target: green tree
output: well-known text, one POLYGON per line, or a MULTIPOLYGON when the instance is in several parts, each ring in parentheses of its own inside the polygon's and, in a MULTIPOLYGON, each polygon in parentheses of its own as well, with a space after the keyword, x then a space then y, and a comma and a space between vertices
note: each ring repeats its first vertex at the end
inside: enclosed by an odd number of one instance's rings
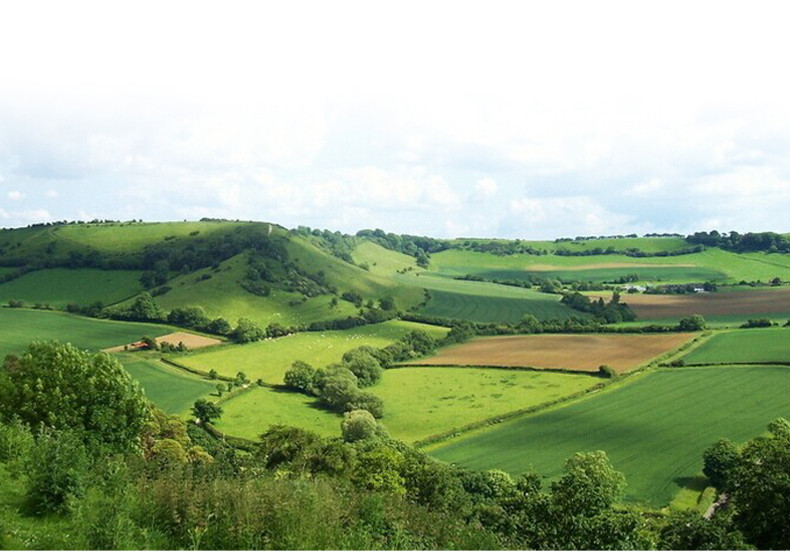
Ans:
POLYGON ((738 465, 739 459, 739 452, 737 447, 734 443, 727 439, 721 439, 703 452, 703 473, 718 490, 723 491, 728 490, 728 483, 732 470, 738 465))
POLYGON ((742 550, 748 548, 741 533, 734 528, 729 514, 716 513, 709 521, 694 511, 671 512, 659 532, 659 549, 666 550, 742 550))
POLYGON ((312 393, 314 388, 314 379, 316 371, 311 365, 305 362, 297 360, 292 365, 285 373, 284 378, 285 385, 291 388, 304 392, 312 393))
POLYGON ((201 422, 210 423, 221 416, 222 412, 222 408, 218 406, 214 403, 210 402, 205 399, 198 399, 194 404, 192 410, 193 415, 201 422))
POLYGON ((344 414, 344 418, 341 424, 341 431, 344 442, 353 442, 368 439, 376 435, 377 423, 374 417, 367 410, 353 410, 344 414))
POLYGON ((33 510, 39 514, 68 510, 71 506, 71 501, 84 493, 89 475, 89 458, 83 441, 79 433, 75 431, 46 429, 39 434, 26 462, 25 471, 28 479, 27 500, 33 510))
POLYGON ((678 330, 683 331, 700 331, 706 328, 706 322, 703 316, 696 314, 689 317, 685 317, 680 320, 678 324, 678 330))
POLYGON ((349 401, 345 404, 345 408, 351 410, 366 410, 376 418, 382 418, 384 414, 384 404, 381 398, 369 392, 358 392, 351 397, 349 401))
POLYGON ((590 516, 609 508, 620 498, 625 487, 625 476, 613 468, 605 452, 601 451, 578 453, 566 461, 564 468, 565 474, 551 486, 553 502, 558 509, 566 514, 590 516))
POLYGON ((383 374, 383 370, 377 359, 365 351, 358 350, 351 351, 343 357, 344 363, 349 370, 356 376, 360 387, 367 387, 375 384, 379 382, 383 374))
POLYGON ((161 321, 165 319, 164 312, 153 298, 149 292, 142 292, 132 303, 126 312, 126 317, 132 320, 143 321, 161 321))
POLYGON ((69 344, 33 342, 20 357, 7 356, 0 371, 0 419, 8 420, 12 415, 36 429, 41 425, 57 429, 81 432, 87 442, 96 443, 114 450, 130 450, 139 446, 139 438, 150 415, 149 404, 136 381, 127 373, 116 359, 105 353, 92 353, 80 350, 69 344))
POLYGON ((265 338, 267 333, 250 320, 246 318, 240 318, 235 329, 229 334, 232 340, 238 343, 245 343, 257 341, 265 338))
POLYGON ((423 330, 412 330, 401 340, 420 356, 426 355, 434 351, 436 347, 436 342, 428 333, 423 330))

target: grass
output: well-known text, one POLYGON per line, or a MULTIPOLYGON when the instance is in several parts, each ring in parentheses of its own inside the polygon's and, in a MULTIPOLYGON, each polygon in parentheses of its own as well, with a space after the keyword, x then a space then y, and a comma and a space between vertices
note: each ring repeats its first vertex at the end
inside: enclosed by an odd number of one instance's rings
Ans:
POLYGON ((516 287, 483 282, 465 281, 440 277, 427 273, 422 273, 418 276, 400 276, 398 280, 414 282, 430 291, 431 299, 419 312, 426 315, 469 320, 477 322, 518 322, 528 313, 541 320, 568 318, 572 316, 583 318, 586 314, 572 309, 561 303, 559 296, 516 287))
POLYGON ((319 296, 303 300, 303 295, 275 289, 266 297, 254 295, 245 290, 239 283, 244 277, 247 267, 247 254, 241 254, 222 262, 217 270, 207 268, 174 278, 167 284, 173 288, 167 293, 156 298, 157 302, 166 310, 181 306, 201 306, 211 318, 222 316, 234 326, 240 317, 249 318, 263 327, 271 323, 279 323, 286 326, 308 324, 313 321, 346 317, 355 314, 358 310, 350 303, 341 300, 333 309, 330 304, 331 296, 319 296), (203 279, 207 274, 209 279, 203 279))
POLYGON ((479 432, 436 448, 431 453, 438 458, 474 469, 499 468, 517 475, 532 466, 545 477, 554 478, 560 474, 564 460, 579 451, 605 450, 615 468, 625 473, 628 483, 626 499, 658 507, 668 504, 677 491, 701 471, 703 451, 718 439, 725 437, 737 441, 743 441, 760 433, 771 420, 779 416, 786 416, 790 406, 790 369, 783 367, 759 366, 692 368, 660 370, 627 382, 615 389, 534 415, 521 418, 484 432, 479 432))
POLYGON ((790 328, 761 328, 759 329, 740 329, 715 335, 682 358, 688 364, 748 363, 790 363, 790 328))
POLYGON ((148 398, 157 406, 167 413, 176 414, 186 413, 197 399, 215 391, 217 383, 209 381, 169 366, 153 358, 139 357, 133 354, 118 355, 124 367, 140 384, 148 398))
POLYGON ((221 418, 214 424, 216 428, 230 435, 255 440, 271 425, 281 424, 294 426, 312 430, 324 436, 339 436, 340 430, 341 415, 321 408, 316 399, 302 394, 281 389, 262 387, 253 388, 221 404, 223 411, 221 418))
POLYGON ((23 300, 29 304, 42 303, 61 308, 70 303, 86 305, 99 301, 105 304, 110 304, 123 300, 139 293, 143 288, 139 281, 140 271, 54 268, 31 272, 19 278, 0 284, 0 302, 6 302, 10 300, 23 300))
POLYGON ((370 272, 377 274, 388 275, 394 274, 399 270, 411 268, 416 268, 415 259, 414 257, 390 250, 370 241, 364 241, 355 247, 352 253, 352 257, 357 264, 368 264, 370 272))
POLYGON ((649 277, 652 272, 665 283, 680 283, 704 280, 706 275, 725 283, 736 283, 742 280, 767 282, 778 275, 783 281, 790 280, 790 255, 784 254, 753 253, 739 254, 715 248, 698 253, 666 257, 648 257, 638 258, 621 255, 582 256, 532 255, 517 255, 503 256, 460 250, 449 250, 434 254, 431 258, 432 268, 444 275, 485 274, 523 274, 536 265, 552 269, 538 271, 545 276, 551 275, 571 279, 584 279, 587 270, 594 270, 598 276, 609 278, 641 271, 644 277, 649 277), (584 269, 592 265, 626 264, 630 266, 615 268, 584 269), (693 265, 657 267, 653 265, 693 265))
POLYGON ((395 320, 379 324, 359 327, 347 330, 319 332, 304 332, 272 340, 268 340, 242 345, 231 345, 214 348, 210 351, 193 353, 179 358, 179 362, 191 368, 207 371, 214 369, 221 375, 234 376, 241 370, 252 380, 263 379, 266 383, 281 384, 286 370, 297 360, 305 361, 316 367, 321 367, 341 360, 342 356, 346 351, 365 345, 381 348, 397 340, 413 329, 423 329, 438 339, 447 333, 448 329, 416 323, 395 320))
POLYGON ((20 354, 31 341, 57 340, 61 342, 69 342, 80 348, 97 350, 138 340, 143 336, 153 337, 173 332, 173 327, 162 325, 91 319, 58 312, 0 308, 0 326, 4 329, 0 333, 0 359, 7 354, 20 354))
POLYGON ((528 371, 451 367, 394 368, 386 371, 381 382, 370 390, 384 401, 385 416, 381 421, 395 438, 411 442, 451 431, 472 423, 551 401, 590 388, 602 381, 590 376, 528 371))

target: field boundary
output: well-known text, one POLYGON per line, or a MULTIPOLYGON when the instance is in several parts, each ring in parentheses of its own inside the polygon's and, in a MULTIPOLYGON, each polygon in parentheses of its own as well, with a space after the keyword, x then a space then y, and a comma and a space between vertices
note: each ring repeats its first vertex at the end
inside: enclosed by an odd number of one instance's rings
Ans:
POLYGON ((392 366, 387 370, 415 367, 413 368, 476 368, 490 370, 521 371, 561 373, 572 375, 584 375, 601 378, 599 372, 595 371, 585 371, 562 368, 551 368, 528 366, 508 366, 494 365, 472 364, 461 364, 445 365, 429 363, 417 363, 409 364, 399 363, 392 366))

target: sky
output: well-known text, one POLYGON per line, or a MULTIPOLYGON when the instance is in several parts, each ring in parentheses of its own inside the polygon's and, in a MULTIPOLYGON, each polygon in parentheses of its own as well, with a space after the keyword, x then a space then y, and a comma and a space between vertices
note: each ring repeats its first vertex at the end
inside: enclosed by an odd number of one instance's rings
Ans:
POLYGON ((439 237, 496 237, 546 239, 567 236, 717 230, 790 232, 790 36, 781 2, 495 2, 347 2, 101 2, 5 2, 0 9, 0 228, 67 219, 178 220, 206 217, 270 221, 289 227, 303 225, 352 233, 364 227, 439 237))

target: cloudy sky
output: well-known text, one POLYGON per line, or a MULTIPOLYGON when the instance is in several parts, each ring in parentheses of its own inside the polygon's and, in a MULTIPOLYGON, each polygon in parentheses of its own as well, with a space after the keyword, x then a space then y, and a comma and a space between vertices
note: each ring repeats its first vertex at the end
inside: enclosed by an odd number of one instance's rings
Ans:
POLYGON ((362 227, 429 235, 545 238, 592 234, 686 232, 703 229, 790 231, 790 37, 781 3, 661 2, 348 2, 208 3, 192 2, 37 2, 5 2, 0 10, 0 226, 11 227, 49 220, 93 218, 171 220, 217 217, 261 220, 354 232, 362 227))

